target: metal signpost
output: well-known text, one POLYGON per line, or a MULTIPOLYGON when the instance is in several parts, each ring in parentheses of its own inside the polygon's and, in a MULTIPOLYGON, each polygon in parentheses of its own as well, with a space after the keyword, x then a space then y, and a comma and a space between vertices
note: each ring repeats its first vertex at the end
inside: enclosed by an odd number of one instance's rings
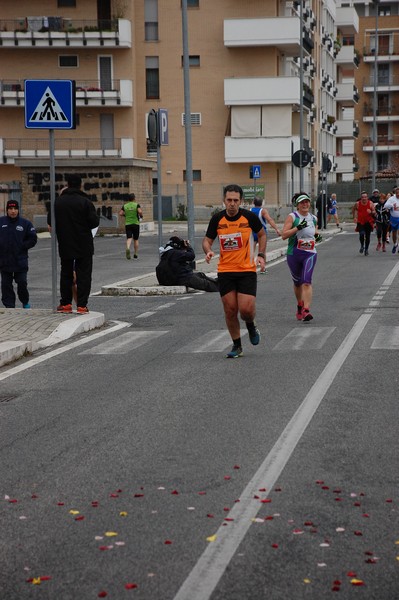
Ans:
POLYGON ((25 80, 25 128, 30 129, 49 129, 50 182, 50 203, 52 233, 51 238, 52 260, 52 301, 53 309, 56 310, 57 302, 57 264, 56 241, 56 227, 54 210, 55 194, 55 152, 54 129, 76 129, 76 104, 75 81, 67 80, 25 80))
POLYGON ((148 113, 147 125, 148 135, 150 142, 157 145, 157 201, 158 237, 158 246, 161 247, 163 242, 162 237, 162 220, 163 216, 162 203, 162 176, 161 153, 161 145, 168 145, 168 111, 165 109, 158 109, 158 112, 153 109, 148 113))

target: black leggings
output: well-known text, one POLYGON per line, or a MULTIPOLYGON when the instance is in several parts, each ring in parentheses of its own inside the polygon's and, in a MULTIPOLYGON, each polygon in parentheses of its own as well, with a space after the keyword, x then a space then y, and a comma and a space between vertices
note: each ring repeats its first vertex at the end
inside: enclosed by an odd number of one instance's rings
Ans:
POLYGON ((368 223, 363 224, 357 223, 357 227, 359 234, 359 238, 361 246, 366 250, 368 250, 370 242, 370 236, 372 231, 372 227, 370 223, 366 222, 368 223))
POLYGON ((390 223, 382 223, 376 222, 376 232, 378 240, 379 241, 381 241, 381 237, 383 241, 385 244, 385 242, 387 235, 389 224, 390 223))

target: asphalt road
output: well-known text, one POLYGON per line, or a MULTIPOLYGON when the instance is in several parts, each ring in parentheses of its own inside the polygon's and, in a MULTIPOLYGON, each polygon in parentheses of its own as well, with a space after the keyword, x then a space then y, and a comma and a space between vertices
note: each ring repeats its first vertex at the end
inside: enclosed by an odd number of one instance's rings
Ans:
MULTIPOLYGON (((0 596, 3 600, 121 598, 184 600, 323 599, 338 591, 340 598, 399 599, 398 462, 397 392, 399 258, 389 253, 360 256, 356 234, 345 232, 320 246, 314 281, 313 322, 306 324, 295 321, 295 303, 287 266, 282 260, 258 280, 257 321, 263 337, 260 346, 252 347, 244 335, 244 356, 236 360, 223 359, 228 345, 219 295, 195 293, 177 297, 90 297, 90 308, 105 313, 109 324, 121 323, 119 331, 88 334, 64 344, 64 353, 46 352, 47 360, 30 368, 3 381, 1 393, 14 399, 0 406, 0 475, 1 487, 0 596)), ((153 270, 157 254, 156 236, 143 237, 139 261, 125 261, 123 238, 97 238, 93 291, 108 283, 153 270)), ((48 307, 51 294, 48 240, 31 251, 30 289, 34 307, 48 307)))

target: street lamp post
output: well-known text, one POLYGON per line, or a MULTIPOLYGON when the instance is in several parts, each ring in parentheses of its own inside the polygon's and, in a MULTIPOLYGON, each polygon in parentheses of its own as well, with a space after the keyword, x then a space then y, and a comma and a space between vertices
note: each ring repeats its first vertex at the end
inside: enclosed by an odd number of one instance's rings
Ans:
POLYGON ((378 24, 379 0, 374 0, 375 12, 375 36, 374 59, 374 66, 373 89, 373 121, 372 138, 373 142, 372 159, 372 189, 374 190, 376 186, 377 158, 376 152, 377 138, 377 125, 376 121, 377 111, 377 68, 378 64, 377 60, 378 50, 378 24))
POLYGON ((304 117, 303 102, 303 40, 303 0, 300 0, 300 133, 299 137, 300 149, 300 162, 299 167, 300 175, 300 183, 299 187, 300 191, 303 191, 303 183, 304 179, 303 174, 303 144, 304 130, 303 121, 304 117))

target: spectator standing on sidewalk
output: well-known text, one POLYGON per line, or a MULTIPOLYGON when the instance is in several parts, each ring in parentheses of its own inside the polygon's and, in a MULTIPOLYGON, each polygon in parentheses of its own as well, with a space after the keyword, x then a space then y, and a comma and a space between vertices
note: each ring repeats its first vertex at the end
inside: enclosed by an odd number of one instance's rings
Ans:
POLYGON ((397 187, 394 194, 386 201, 384 209, 390 212, 390 229, 392 237, 392 241, 393 245, 392 250, 392 254, 396 253, 398 246, 398 240, 399 218, 399 187, 397 187))
POLYGON ((260 341, 260 333, 255 323, 257 279, 256 266, 257 262, 261 269, 265 269, 266 234, 258 217, 248 210, 241 208, 243 196, 243 191, 240 186, 232 184, 224 187, 224 201, 225 209, 214 215, 210 221, 202 245, 208 265, 214 255, 212 248, 214 241, 218 237, 220 254, 218 266, 218 276, 219 290, 223 305, 227 327, 233 342, 232 350, 227 354, 225 358, 237 358, 242 356, 242 345, 238 313, 246 324, 251 345, 258 345, 260 341), (259 246, 257 261, 254 256, 254 248, 253 233, 257 233, 259 246))
POLYGON ((119 213, 120 216, 125 217, 126 247, 126 257, 129 261, 131 258, 131 253, 130 249, 133 237, 134 245, 134 253, 133 258, 138 259, 139 240, 140 230, 140 221, 143 217, 143 213, 141 207, 135 200, 135 194, 131 193, 129 196, 129 202, 123 205, 119 213))
POLYGON ((335 221, 337 227, 340 228, 340 225, 338 215, 338 208, 337 204, 336 193, 332 193, 328 201, 327 210, 328 208, 328 215, 327 222, 330 223, 331 217, 333 217, 335 221))
POLYGON ((92 230, 99 226, 99 220, 95 208, 86 193, 81 190, 81 179, 79 175, 72 174, 67 177, 67 186, 56 199, 54 207, 59 254, 61 261, 60 288, 61 299, 56 311, 62 313, 72 313, 72 293, 74 278, 74 269, 76 274, 77 300, 77 314, 84 314, 89 312, 87 305, 91 287, 94 247, 92 230))
POLYGON ((30 309, 29 298, 29 294, 27 284, 28 260, 28 250, 36 245, 37 241, 37 236, 36 231, 33 225, 29 220, 22 218, 19 214, 19 205, 17 200, 8 200, 6 206, 6 215, 0 218, 0 262, 2 303, 7 308, 15 308, 16 297, 13 286, 15 280, 18 298, 21 302, 24 309, 30 309))

